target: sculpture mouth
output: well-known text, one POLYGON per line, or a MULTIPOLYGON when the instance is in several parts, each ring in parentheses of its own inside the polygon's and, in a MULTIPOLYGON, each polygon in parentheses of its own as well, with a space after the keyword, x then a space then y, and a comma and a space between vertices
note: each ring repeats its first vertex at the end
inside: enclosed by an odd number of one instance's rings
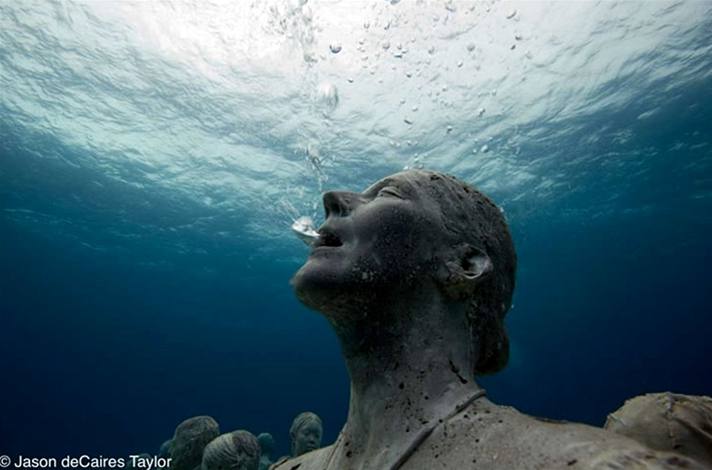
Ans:
POLYGON ((323 226, 319 231, 319 236, 312 245, 314 249, 321 248, 336 248, 340 247, 344 244, 341 239, 337 233, 330 229, 323 226))

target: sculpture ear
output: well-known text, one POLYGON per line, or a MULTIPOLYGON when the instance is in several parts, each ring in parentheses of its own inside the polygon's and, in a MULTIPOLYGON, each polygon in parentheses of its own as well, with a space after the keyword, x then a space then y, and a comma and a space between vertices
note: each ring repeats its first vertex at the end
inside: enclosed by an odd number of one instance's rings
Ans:
POLYGON ((440 279, 441 284, 447 294, 456 299, 464 299, 470 297, 476 288, 488 275, 493 269, 493 265, 490 258, 484 250, 467 244, 463 244, 455 248, 445 262, 444 268, 441 272, 440 279))

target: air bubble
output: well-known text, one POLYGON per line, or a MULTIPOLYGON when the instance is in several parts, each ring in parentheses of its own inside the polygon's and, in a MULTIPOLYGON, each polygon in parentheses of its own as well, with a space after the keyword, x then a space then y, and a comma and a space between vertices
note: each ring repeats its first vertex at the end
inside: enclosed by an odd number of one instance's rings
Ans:
POLYGON ((486 111, 484 107, 482 107, 478 109, 478 116, 481 117, 485 112, 486 111))
POLYGON ((507 19, 511 19, 515 17, 517 13, 517 10, 511 10, 507 13, 506 17, 507 19))
POLYGON ((328 108, 328 110, 333 110, 337 106, 339 101, 338 92, 336 86, 329 82, 322 82, 318 88, 318 97, 320 102, 328 108))
POLYGON ((482 146, 480 150, 483 153, 487 153, 489 150, 489 148, 487 144, 486 144, 482 146))
POLYGON ((329 47, 330 51, 334 54, 338 54, 342 49, 342 48, 341 44, 337 43, 331 43, 329 47))

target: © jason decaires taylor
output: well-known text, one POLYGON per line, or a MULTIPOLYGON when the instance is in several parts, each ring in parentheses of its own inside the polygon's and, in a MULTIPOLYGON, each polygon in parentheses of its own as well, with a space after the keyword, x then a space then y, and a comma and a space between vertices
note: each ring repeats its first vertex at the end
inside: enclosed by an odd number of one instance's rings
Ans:
POLYGON ((14 461, 7 456, 2 456, 0 464, 1 468, 12 468, 33 469, 46 468, 50 469, 59 468, 73 469, 74 468, 85 469, 128 468, 149 470, 169 468, 171 462, 171 458, 157 457, 153 457, 146 455, 131 455, 127 458, 119 457, 111 457, 82 455, 78 457, 66 456, 60 459, 53 457, 26 457, 19 454, 14 461))

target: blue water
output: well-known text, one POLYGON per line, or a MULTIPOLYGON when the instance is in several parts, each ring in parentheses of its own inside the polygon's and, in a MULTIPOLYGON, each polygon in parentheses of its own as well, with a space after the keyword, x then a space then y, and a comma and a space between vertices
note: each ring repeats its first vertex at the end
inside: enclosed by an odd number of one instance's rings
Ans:
POLYGON ((310 409, 324 418, 326 444, 334 439, 344 421, 348 403, 348 379, 335 338, 324 320, 295 301, 288 281, 307 255, 304 245, 289 233, 289 223, 300 214, 319 215, 319 192, 333 188, 358 189, 407 165, 450 172, 483 189, 502 205, 511 226, 520 262, 513 310, 506 317, 513 351, 507 370, 481 380, 492 400, 534 415, 602 425, 606 415, 635 394, 663 391, 712 395, 712 276, 712 8, 707 2, 583 3, 562 12, 556 4, 517 5, 484 2, 470 9, 456 3, 417 5, 383 2, 347 22, 338 5, 275 1, 243 11, 220 4, 123 3, 113 12, 97 4, 0 2, 0 377, 0 454, 35 456, 155 452, 182 419, 204 413, 216 418, 224 430, 272 431, 281 453, 287 453, 289 424, 297 413, 310 409), (327 46, 337 39, 343 50, 333 55, 327 46), (326 92, 325 82, 338 89, 338 100, 326 92))

